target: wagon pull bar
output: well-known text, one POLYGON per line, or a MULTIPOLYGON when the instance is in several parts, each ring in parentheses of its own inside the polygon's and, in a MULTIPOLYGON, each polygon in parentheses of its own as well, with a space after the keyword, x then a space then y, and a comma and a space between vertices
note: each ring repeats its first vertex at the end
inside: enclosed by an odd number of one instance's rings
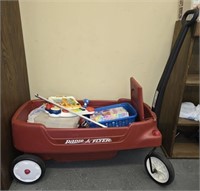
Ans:
POLYGON ((35 97, 39 98, 43 100, 56 106, 71 113, 80 117, 97 125, 104 128, 106 128, 108 127, 91 119, 82 115, 72 111, 72 110, 66 108, 58 104, 53 101, 51 101, 47 99, 46 98, 39 95, 40 94, 35 94, 35 97))

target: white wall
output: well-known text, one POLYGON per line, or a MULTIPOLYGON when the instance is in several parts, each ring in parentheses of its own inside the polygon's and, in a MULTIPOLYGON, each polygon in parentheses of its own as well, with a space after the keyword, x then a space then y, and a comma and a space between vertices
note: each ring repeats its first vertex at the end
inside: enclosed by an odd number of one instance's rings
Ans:
POLYGON ((46 97, 54 95, 72 95, 79 99, 85 98, 92 99, 117 99, 122 97, 129 98, 129 79, 132 75, 143 86, 144 101, 151 105, 154 93, 170 52, 170 50, 175 22, 178 17, 178 0, 56 0, 20 0, 20 7, 24 39, 27 64, 30 88, 32 98, 35 99, 33 94, 38 93, 46 97))

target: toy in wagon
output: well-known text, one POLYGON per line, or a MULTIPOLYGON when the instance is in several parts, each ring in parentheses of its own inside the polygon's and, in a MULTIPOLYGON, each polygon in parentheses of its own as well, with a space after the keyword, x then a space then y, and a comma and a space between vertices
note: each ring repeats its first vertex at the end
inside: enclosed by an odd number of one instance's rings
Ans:
POLYGON ((81 125, 79 125, 80 119, 79 115, 90 115, 94 113, 94 108, 90 107, 87 107, 89 100, 87 99, 84 100, 84 104, 82 107, 81 104, 72 96, 52 96, 46 99, 45 97, 45 102, 40 106, 34 109, 29 113, 27 122, 34 123, 40 123, 44 125, 48 128, 77 128, 81 125))
POLYGON ((44 100, 46 102, 41 106, 31 111, 28 117, 28 122, 42 123, 47 127, 55 127, 53 128, 64 127, 72 128, 81 127, 121 127, 126 126, 130 124, 136 120, 137 114, 136 110, 129 103, 125 103, 115 104, 107 106, 94 108, 89 106, 88 108, 89 100, 84 98, 82 106, 73 96, 52 96, 47 99, 39 95, 35 95, 39 98, 44 100))
MULTIPOLYGON (((74 114, 69 112, 69 110, 74 112, 74 113, 78 113, 84 115, 92 114, 94 110, 90 107, 87 108, 82 106, 73 96, 52 96, 47 99, 51 102, 47 102, 45 105, 45 111, 47 111, 50 116, 55 117, 65 117, 74 116, 74 114), (54 103, 56 103, 65 108, 67 108, 66 109, 63 109, 55 105, 54 103)), ((84 105, 86 105, 85 103, 84 105)))

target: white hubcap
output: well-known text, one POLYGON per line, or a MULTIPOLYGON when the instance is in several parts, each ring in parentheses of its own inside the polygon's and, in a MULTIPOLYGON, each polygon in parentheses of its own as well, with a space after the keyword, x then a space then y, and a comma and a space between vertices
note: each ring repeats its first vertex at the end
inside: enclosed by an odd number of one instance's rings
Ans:
POLYGON ((153 173, 151 171, 150 162, 149 158, 147 159, 146 164, 147 169, 150 174, 154 180, 155 180, 160 183, 166 183, 169 179, 169 174, 168 169, 167 169, 165 164, 159 159, 155 157, 151 157, 151 161, 152 165, 153 173))
POLYGON ((13 167, 13 172, 16 178, 21 181, 24 182, 33 182, 35 181, 41 176, 42 172, 41 168, 36 162, 28 160, 23 160, 15 164, 14 169, 13 167))

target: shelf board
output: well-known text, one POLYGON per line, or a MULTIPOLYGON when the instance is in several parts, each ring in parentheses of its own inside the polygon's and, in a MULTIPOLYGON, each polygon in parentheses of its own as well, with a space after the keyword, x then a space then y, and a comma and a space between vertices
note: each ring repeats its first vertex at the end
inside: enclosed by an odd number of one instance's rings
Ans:
POLYGON ((179 118, 178 123, 179 126, 199 126, 199 122, 197 121, 187 119, 181 118, 179 118))
POLYGON ((199 158, 199 144, 197 140, 195 138, 187 137, 183 134, 181 134, 176 137, 175 142, 173 147, 172 158, 199 158))
POLYGON ((186 81, 186 85, 189 86, 198 86, 199 84, 199 74, 189 74, 186 81))
POLYGON ((199 158, 199 144, 197 143, 192 142, 186 143, 179 143, 179 142, 174 144, 172 158, 199 158))

